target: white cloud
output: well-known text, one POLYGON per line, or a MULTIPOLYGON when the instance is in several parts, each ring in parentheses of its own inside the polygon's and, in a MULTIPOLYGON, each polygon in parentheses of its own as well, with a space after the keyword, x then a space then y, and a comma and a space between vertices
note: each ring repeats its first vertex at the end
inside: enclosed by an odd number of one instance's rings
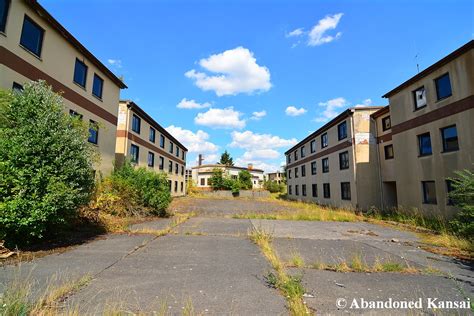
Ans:
POLYGON ((271 149, 292 146, 298 142, 295 138, 289 139, 285 139, 269 134, 262 134, 254 133, 251 131, 247 131, 241 132, 235 131, 231 133, 232 141, 230 144, 231 147, 243 148, 248 150, 267 149, 271 149))
MULTIPOLYGON (((206 154, 208 155, 203 155, 203 164, 214 164, 218 162, 220 158, 220 156, 216 154, 206 154)), ((199 157, 197 156, 196 155, 195 161, 195 165, 198 165, 198 161, 199 157)))
POLYGON ((232 106, 225 109, 211 108, 206 112, 200 113, 195 117, 194 122, 199 125, 207 126, 213 128, 235 128, 240 129, 244 127, 246 123, 245 120, 241 119, 242 113, 234 110, 232 106))
POLYGON ((308 46, 316 46, 331 42, 339 38, 343 34, 340 32, 336 33, 334 36, 330 35, 326 35, 326 31, 332 30, 336 28, 340 20, 344 13, 340 13, 332 15, 327 15, 316 24, 311 30, 308 35, 308 46))
POLYGON ((297 108, 293 106, 288 106, 285 111, 286 115, 293 116, 297 116, 305 114, 307 111, 307 110, 301 107, 302 108, 298 109, 297 108))
POLYGON ((243 154, 242 158, 247 160, 264 159, 275 159, 279 157, 280 153, 277 151, 273 149, 253 149, 249 151, 247 151, 243 154))
POLYGON ((177 104, 177 108, 186 109, 198 109, 207 108, 211 106, 212 105, 208 102, 203 103, 199 103, 194 100, 189 100, 185 98, 184 98, 177 104))
POLYGON ((300 36, 304 34, 303 28, 298 28, 286 34, 286 37, 296 37, 300 36))
POLYGON ((209 142, 209 136, 205 131, 199 130, 195 133, 177 126, 172 125, 166 128, 166 130, 187 147, 190 153, 194 152, 198 153, 215 152, 220 148, 211 142, 209 142))
POLYGON ((263 172, 272 172, 279 171, 283 168, 277 163, 270 163, 259 160, 252 159, 250 160, 247 159, 242 156, 242 157, 237 158, 235 161, 235 165, 238 166, 247 167, 250 162, 252 164, 254 169, 260 169, 265 171, 263 172))
POLYGON ((251 93, 255 91, 268 91, 271 87, 270 76, 270 72, 268 68, 257 64, 252 52, 242 46, 237 48, 225 51, 223 53, 212 55, 206 59, 200 59, 199 65, 213 75, 192 69, 185 73, 185 76, 195 81, 196 86, 205 91, 214 91, 217 96, 230 95, 235 95, 239 93, 251 93))
POLYGON ((332 99, 325 102, 321 102, 318 104, 320 107, 324 107, 324 109, 319 116, 315 118, 316 123, 317 122, 326 122, 340 114, 340 108, 348 107, 349 106, 349 102, 345 99, 341 97, 333 99, 332 99))
POLYGON ((353 107, 363 107, 370 106, 372 105, 372 101, 369 97, 368 99, 365 99, 361 104, 357 104, 353 107))
POLYGON ((252 113, 252 115, 251 119, 254 120, 259 120, 265 116, 267 115, 265 114, 267 114, 265 110, 261 110, 263 111, 257 111, 252 113))
POLYGON ((114 66, 114 67, 119 69, 122 68, 122 61, 119 59, 108 59, 108 63, 112 66, 114 66))

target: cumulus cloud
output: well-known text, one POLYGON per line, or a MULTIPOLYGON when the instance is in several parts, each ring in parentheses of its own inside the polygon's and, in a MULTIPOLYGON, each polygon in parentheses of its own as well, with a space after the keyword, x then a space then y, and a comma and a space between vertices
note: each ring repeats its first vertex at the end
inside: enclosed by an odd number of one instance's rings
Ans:
POLYGON ((109 59, 107 60, 110 65, 115 67, 116 68, 120 69, 121 67, 122 69, 122 61, 119 59, 109 59))
POLYGON ((262 134, 254 133, 251 131, 247 131, 241 132, 235 131, 231 133, 232 141, 230 144, 231 147, 243 148, 248 150, 265 149, 269 149, 293 146, 298 141, 294 138, 290 139, 286 139, 276 136, 269 134, 262 134))
POLYGON ((186 109, 200 109, 207 108, 211 106, 211 104, 207 102, 203 103, 199 103, 194 100, 189 100, 185 98, 184 98, 177 104, 177 108, 186 109))
POLYGON ((368 99, 365 99, 361 104, 357 104, 353 107, 363 107, 370 106, 372 105, 372 101, 369 97, 368 99))
POLYGON ((225 51, 222 53, 213 55, 199 61, 199 65, 208 72, 200 72, 193 69, 185 73, 185 76, 194 80, 196 86, 205 91, 214 91, 217 96, 234 95, 241 93, 251 93, 255 91, 268 91, 271 87, 270 76, 270 72, 267 67, 258 65, 252 52, 246 48, 241 47, 225 51))
POLYGON ((247 151, 243 154, 242 158, 246 160, 265 159, 275 159, 279 157, 280 153, 277 151, 273 149, 253 149, 248 151, 247 151))
POLYGON ((339 22, 343 15, 343 13, 340 13, 332 15, 327 15, 316 24, 311 30, 308 35, 308 46, 316 46, 324 44, 329 43, 339 38, 343 33, 339 32, 334 35, 335 36, 326 34, 328 31, 336 29, 339 22))
POLYGON ((285 111, 286 115, 291 116, 299 116, 304 114, 308 111, 302 107, 298 109, 297 108, 293 106, 288 106, 285 111))
POLYGON ((282 166, 277 163, 271 163, 259 160, 253 160, 255 159, 250 160, 246 159, 243 156, 238 158, 235 161, 235 165, 240 166, 246 167, 247 165, 251 163, 252 164, 254 169, 260 169, 265 171, 263 172, 273 172, 280 171, 282 170, 282 166))
POLYGON ((265 114, 267 114, 265 110, 261 110, 263 111, 257 111, 252 113, 252 115, 251 119, 254 120, 259 120, 265 116, 267 115, 265 114))
POLYGON ((326 122, 340 114, 340 109, 349 106, 349 102, 345 99, 341 97, 337 97, 339 98, 332 99, 325 102, 321 102, 317 105, 324 108, 318 117, 314 118, 316 122, 326 122))
POLYGON ((201 130, 199 130, 195 133, 177 126, 172 125, 166 128, 166 130, 187 147, 189 152, 191 153, 195 152, 196 153, 216 152, 219 148, 218 146, 209 141, 209 134, 201 130))
POLYGON ((286 37, 296 37, 300 36, 304 34, 304 29, 302 28, 298 28, 286 34, 286 37))
POLYGON ((200 113, 195 117, 194 122, 199 125, 207 126, 213 128, 221 128, 228 129, 232 128, 241 129, 245 127, 246 123, 244 119, 241 119, 242 113, 239 112, 233 109, 233 107, 230 107, 222 109, 215 108, 211 108, 206 112, 200 113))

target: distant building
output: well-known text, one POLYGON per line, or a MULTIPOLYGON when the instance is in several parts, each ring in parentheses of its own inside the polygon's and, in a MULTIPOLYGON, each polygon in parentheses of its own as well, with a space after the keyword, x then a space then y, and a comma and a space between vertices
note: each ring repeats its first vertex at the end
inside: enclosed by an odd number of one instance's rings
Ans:
POLYGON ((192 178, 196 184, 197 187, 204 188, 211 187, 209 180, 213 173, 213 170, 217 168, 222 169, 225 174, 235 179, 237 179, 240 171, 245 170, 249 171, 252 177, 252 181, 253 189, 259 189, 263 187, 264 171, 259 169, 254 169, 251 164, 246 168, 242 167, 222 165, 218 164, 209 164, 205 165, 199 165, 192 168, 192 178))
POLYGON ((285 182, 284 173, 280 172, 275 172, 271 173, 267 173, 266 176, 266 180, 269 181, 274 181, 278 183, 278 184, 283 183, 285 182))
POLYGON ((185 181, 187 182, 191 180, 192 180, 192 169, 186 169, 185 172, 185 181))

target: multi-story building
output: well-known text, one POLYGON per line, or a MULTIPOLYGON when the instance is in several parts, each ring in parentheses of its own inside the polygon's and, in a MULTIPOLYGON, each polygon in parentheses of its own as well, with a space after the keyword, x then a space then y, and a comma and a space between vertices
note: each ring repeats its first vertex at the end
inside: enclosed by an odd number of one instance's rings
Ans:
POLYGON ((68 114, 80 116, 83 120, 91 125, 89 141, 97 146, 101 159, 94 169, 106 175, 113 169, 113 162, 115 154, 115 137, 117 122, 117 114, 120 90, 127 86, 117 77, 56 20, 35 0, 18 0, 12 1, 6 0, 0 2, 0 88, 21 90, 24 83, 34 80, 45 80, 57 93, 61 91, 68 114))
POLYGON ((285 182, 284 173, 277 171, 278 172, 268 173, 266 175, 266 180, 269 181, 274 181, 278 183, 278 184, 283 183, 285 182))
POLYGON ((264 171, 260 169, 255 169, 250 163, 247 168, 241 167, 224 165, 216 164, 205 164, 192 167, 192 178, 198 188, 207 188, 211 187, 209 180, 210 177, 212 177, 214 169, 222 169, 225 174, 226 175, 232 178, 237 179, 240 171, 244 170, 249 171, 252 177, 252 181, 253 189, 259 189, 263 187, 264 175, 264 171))
POLYGON ((372 159, 376 154, 374 126, 371 122, 370 115, 380 109, 380 107, 354 107, 345 111, 291 148, 285 153, 287 161, 287 190, 289 198, 307 201, 311 201, 330 206, 350 208, 368 208, 379 201, 377 193, 378 184, 376 159, 372 159))
POLYGON ((116 136, 116 161, 119 165, 125 159, 129 159, 139 167, 146 167, 158 172, 167 172, 170 189, 173 196, 178 196, 185 195, 186 189, 185 175, 187 148, 176 139, 133 101, 125 100, 121 100, 119 105, 118 124, 116 136))

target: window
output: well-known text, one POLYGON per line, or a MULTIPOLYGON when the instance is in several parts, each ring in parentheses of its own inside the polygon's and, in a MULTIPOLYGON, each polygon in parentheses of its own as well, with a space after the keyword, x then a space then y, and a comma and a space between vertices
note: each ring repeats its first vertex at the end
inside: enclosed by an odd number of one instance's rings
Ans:
POLYGON ((437 96, 437 100, 440 100, 448 97, 452 95, 451 83, 450 82, 449 73, 447 73, 442 76, 436 79, 435 78, 435 83, 437 96))
POLYGON ((73 79, 75 83, 85 88, 86 84, 87 74, 88 67, 83 62, 76 58, 75 64, 74 75, 73 79))
POLYGON ((172 155, 174 151, 174 145, 170 140, 169 151, 172 155))
POLYGON ((297 195, 298 197, 299 193, 299 185, 295 185, 295 195, 297 195))
POLYGON ((323 173, 325 173, 329 172, 329 162, 328 158, 324 158, 323 160, 322 158, 322 169, 323 173))
POLYGON ((180 150, 178 146, 176 146, 176 156, 179 157, 179 154, 180 150))
POLYGON ((318 196, 317 193, 317 184, 312 184, 312 197, 316 197, 318 196))
POLYGON ((83 115, 71 109, 69 112, 70 116, 74 118, 76 118, 80 120, 84 119, 83 118, 83 115))
POLYGON ((185 160, 185 152, 186 151, 182 150, 182 160, 185 160))
POLYGON ((184 188, 184 184, 182 181, 180 184, 180 191, 183 192, 184 188))
POLYGON ((306 170, 305 165, 302 165, 301 168, 301 176, 304 177, 305 177, 306 173, 306 170))
POLYGON ((347 125, 346 121, 345 121, 338 125, 338 140, 341 140, 347 138, 347 125))
POLYGON ((346 151, 339 154, 340 171, 341 170, 348 169, 349 167, 349 156, 348 151, 346 151))
POLYGON ((163 148, 165 147, 165 137, 162 135, 160 135, 160 147, 163 148))
POLYGON ((171 192, 172 186, 172 181, 170 180, 168 180, 169 191, 171 192))
POLYGON ((23 86, 20 84, 16 82, 13 82, 12 91, 16 93, 21 93, 23 90, 23 86))
POLYGON ((435 182, 433 181, 422 181, 423 197, 423 203, 426 204, 437 204, 436 193, 436 189, 435 182))
POLYGON ((415 106, 415 111, 419 109, 423 108, 427 105, 426 96, 426 91, 424 86, 423 86, 413 91, 414 104, 415 106))
POLYGON ((154 143, 155 143, 155 129, 151 127, 150 126, 149 135, 149 141, 150 141, 154 143))
POLYGON ((323 194, 324 198, 330 198, 330 184, 328 183, 323 183, 323 194))
POLYGON ((179 167, 178 163, 175 163, 175 174, 179 174, 179 167))
POLYGON ((298 178, 298 167, 297 167, 294 169, 295 173, 295 178, 298 178))
POLYGON ((449 193, 453 191, 454 189, 452 180, 446 180, 446 185, 447 201, 447 205, 454 205, 454 201, 449 197, 449 193))
POLYGON ((341 182, 341 199, 344 200, 351 200, 350 182, 341 182))
POLYGON ((139 147, 135 145, 132 144, 130 150, 131 161, 134 163, 138 164, 139 158, 139 147))
POLYGON ((384 152, 386 161, 388 159, 392 159, 394 158, 393 145, 388 145, 384 147, 384 152))
POLYGON ((149 167, 153 167, 154 165, 154 154, 153 152, 149 152, 148 155, 148 165, 149 167))
POLYGON ((169 161, 169 165, 168 172, 171 173, 173 172, 173 162, 171 161, 169 161))
POLYGON ((431 155, 432 153, 431 141, 430 137, 430 133, 426 133, 418 136, 419 146, 419 155, 422 156, 431 155))
POLYGON ((178 190, 178 181, 175 181, 174 184, 174 192, 177 192, 178 190))
POLYGON ((296 150, 294 153, 294 159, 295 161, 298 160, 298 153, 296 150))
POLYGON ((200 181, 201 186, 205 186, 205 178, 201 178, 200 181))
POLYGON ((159 158, 159 168, 160 170, 164 170, 164 159, 161 155, 159 158))
POLYGON ((44 33, 43 29, 27 16, 25 15, 21 34, 20 43, 21 45, 35 55, 39 57, 41 56, 42 45, 44 33))
POLYGON ((287 164, 291 163, 291 154, 290 154, 288 155, 287 156, 287 164))
POLYGON ((302 195, 305 196, 307 195, 306 188, 306 184, 303 184, 302 187, 302 195))
POLYGON ((289 195, 292 195, 292 187, 290 184, 288 187, 288 191, 289 195))
POLYGON ((141 120, 137 115, 133 114, 132 119, 132 131, 133 131, 139 134, 140 133, 141 125, 141 120))
POLYGON ((391 127, 391 120, 390 116, 389 116, 382 118, 382 127, 383 131, 389 130, 391 127))
POLYGON ((181 174, 183 177, 184 173, 184 166, 181 166, 181 174))
POLYGON ((313 153, 316 151, 316 141, 314 140, 313 139, 310 143, 310 152, 313 153))
POLYGON ((88 140, 89 142, 94 144, 98 144, 99 128, 99 127, 96 121, 90 120, 89 129, 89 135, 88 140))
POLYGON ((312 175, 316 175, 317 171, 317 168, 316 161, 312 161, 314 162, 311 162, 311 173, 312 175))
POLYGON ((305 147, 304 146, 300 148, 301 154, 301 158, 305 157, 305 147))
POLYGON ((456 125, 451 125, 453 126, 446 127, 441 129, 442 140, 443 146, 443 152, 446 152, 455 151, 459 149, 458 143, 458 139, 456 125))
POLYGON ((291 173, 291 169, 288 169, 288 178, 291 179, 292 178, 291 173))
POLYGON ((0 32, 5 32, 6 24, 6 22, 8 14, 10 2, 10 0, 0 0, 0 32))
POLYGON ((325 134, 321 135, 321 148, 324 148, 328 146, 328 137, 327 133, 323 133, 325 134))
POLYGON ((92 94, 100 99, 102 99, 103 89, 103 84, 104 82, 102 78, 101 78, 96 74, 94 74, 93 83, 92 94))

